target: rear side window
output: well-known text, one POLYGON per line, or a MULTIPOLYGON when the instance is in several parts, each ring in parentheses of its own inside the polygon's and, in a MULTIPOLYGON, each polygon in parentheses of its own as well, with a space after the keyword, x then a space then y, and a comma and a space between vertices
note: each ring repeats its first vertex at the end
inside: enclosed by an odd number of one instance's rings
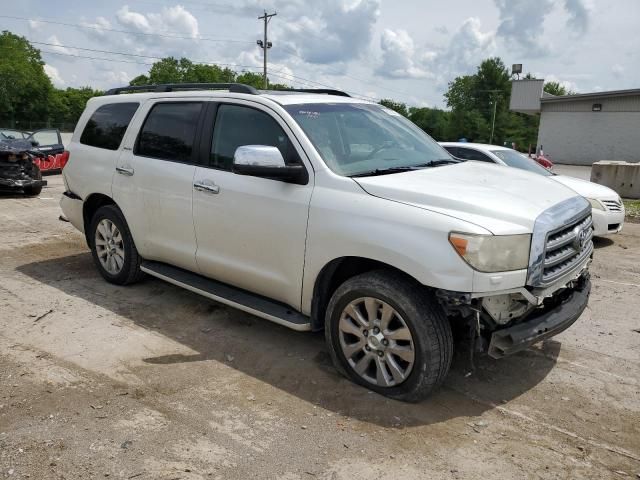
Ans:
POLYGON ((248 107, 236 105, 221 105, 218 109, 215 124, 213 141, 210 160, 210 165, 215 168, 226 170, 231 170, 236 149, 241 146, 252 145, 274 146, 280 150, 287 164, 297 164, 301 163, 293 145, 284 131, 272 117, 264 112, 248 107))
POLYGON ((140 103, 116 103, 100 106, 93 114, 87 123, 83 131, 80 139, 80 143, 91 146, 111 150, 116 150, 118 149, 130 122, 140 103))
POLYGON ((473 160, 494 163, 492 159, 483 153, 473 149, 459 147, 457 157, 462 159, 469 160, 473 160))
POLYGON ((136 150, 136 155, 181 162, 191 162, 194 142, 199 118, 202 108, 202 102, 172 102, 170 103, 160 103, 155 105, 150 112, 140 132, 136 150))

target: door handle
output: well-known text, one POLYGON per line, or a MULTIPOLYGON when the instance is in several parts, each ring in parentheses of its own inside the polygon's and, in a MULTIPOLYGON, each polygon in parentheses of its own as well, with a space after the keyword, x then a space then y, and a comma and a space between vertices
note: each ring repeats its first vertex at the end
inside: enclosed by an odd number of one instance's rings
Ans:
POLYGON ((134 169, 129 167, 116 167, 116 172, 123 175, 128 176, 133 176, 134 174, 134 169))
POLYGON ((194 188, 195 190, 207 193, 213 194, 217 194, 221 191, 219 186, 214 184, 194 183, 194 188))

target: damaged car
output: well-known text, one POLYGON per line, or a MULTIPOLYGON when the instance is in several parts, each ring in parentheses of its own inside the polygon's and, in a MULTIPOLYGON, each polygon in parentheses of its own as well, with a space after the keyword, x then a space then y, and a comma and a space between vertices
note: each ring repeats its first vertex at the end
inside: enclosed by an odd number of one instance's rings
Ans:
POLYGON ((28 195, 36 196, 40 194, 42 189, 47 183, 42 177, 42 173, 35 161, 44 158, 45 154, 38 150, 31 140, 18 138, 8 138, 4 135, 0 135, 0 190, 7 191, 21 191, 28 195))

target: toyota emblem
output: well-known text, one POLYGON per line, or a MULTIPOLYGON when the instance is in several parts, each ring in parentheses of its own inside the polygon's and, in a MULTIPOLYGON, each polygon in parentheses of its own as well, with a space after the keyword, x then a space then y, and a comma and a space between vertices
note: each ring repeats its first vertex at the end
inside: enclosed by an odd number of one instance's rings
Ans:
POLYGON ((581 229, 578 225, 574 230, 574 237, 573 246, 576 251, 581 252, 586 247, 589 235, 588 228, 581 229))

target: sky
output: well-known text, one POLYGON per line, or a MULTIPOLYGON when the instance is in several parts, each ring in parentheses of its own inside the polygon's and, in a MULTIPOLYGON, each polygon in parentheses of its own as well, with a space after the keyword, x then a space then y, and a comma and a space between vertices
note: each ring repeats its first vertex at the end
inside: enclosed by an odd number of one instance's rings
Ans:
POLYGON ((371 99, 389 98, 415 106, 445 107, 443 94, 454 77, 474 73, 481 60, 498 55, 508 67, 521 62, 524 70, 548 81, 558 81, 575 92, 640 88, 640 0, 300 0, 104 0, 96 2, 78 0, 40 0, 23 0, 5 4, 0 12, 0 29, 23 35, 41 50, 47 73, 58 88, 86 86, 102 89, 126 85, 134 77, 149 70, 151 63, 164 56, 186 57, 194 61, 219 64, 237 71, 262 71, 262 52, 255 41, 262 37, 263 24, 257 17, 265 11, 278 14, 269 22, 269 40, 274 44, 269 53, 270 80, 306 88, 337 88, 371 99))

